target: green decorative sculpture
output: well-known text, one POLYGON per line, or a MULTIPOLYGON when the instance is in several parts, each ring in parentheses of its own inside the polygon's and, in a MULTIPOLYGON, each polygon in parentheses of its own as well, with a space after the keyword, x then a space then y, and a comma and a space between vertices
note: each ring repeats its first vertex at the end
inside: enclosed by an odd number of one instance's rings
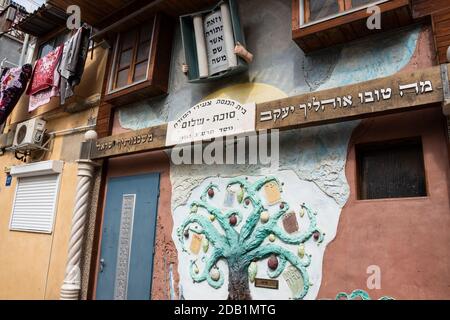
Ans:
MULTIPOLYGON (((372 300, 367 292, 363 290, 359 289, 355 290, 350 294, 347 294, 343 292, 339 293, 336 297, 336 300, 372 300)), ((384 296, 379 299, 380 300, 396 300, 393 298, 388 296, 384 296)))
MULTIPOLYGON (((274 177, 267 177, 251 184, 247 179, 241 178, 232 179, 227 186, 227 188, 239 186, 240 190, 237 194, 240 209, 231 209, 223 211, 212 204, 212 200, 220 191, 218 185, 210 184, 202 193, 199 200, 190 204, 191 212, 177 230, 177 234, 184 251, 188 252, 186 245, 186 231, 202 235, 209 241, 210 251, 209 255, 204 257, 204 270, 198 270, 197 260, 191 261, 190 274, 193 281, 198 283, 206 281, 212 287, 217 289, 223 286, 224 282, 223 272, 217 268, 217 263, 221 260, 227 260, 229 272, 228 300, 251 300, 249 285, 249 267, 253 263, 274 256, 278 259, 275 270, 268 269, 268 278, 277 278, 281 275, 289 263, 297 269, 303 278, 303 289, 292 298, 297 299, 303 299, 309 291, 310 283, 307 268, 311 262, 311 256, 307 254, 300 256, 279 245, 274 242, 264 243, 271 235, 283 243, 291 245, 302 245, 309 241, 315 241, 319 245, 324 239, 324 235, 317 227, 315 214, 303 204, 301 212, 305 212, 309 220, 309 225, 307 230, 289 234, 278 225, 279 220, 290 210, 289 204, 281 200, 275 213, 271 215, 267 222, 261 223, 261 213, 266 214, 267 210, 264 206, 258 192, 268 183, 275 182, 281 187, 280 182, 274 177), (251 211, 244 222, 243 221, 242 209, 251 211), (223 232, 219 232, 216 226, 220 226, 223 232), (237 226, 242 226, 238 233, 237 226), (199 214, 202 209, 205 214, 199 214)), ((268 217, 263 217, 263 221, 268 217)))

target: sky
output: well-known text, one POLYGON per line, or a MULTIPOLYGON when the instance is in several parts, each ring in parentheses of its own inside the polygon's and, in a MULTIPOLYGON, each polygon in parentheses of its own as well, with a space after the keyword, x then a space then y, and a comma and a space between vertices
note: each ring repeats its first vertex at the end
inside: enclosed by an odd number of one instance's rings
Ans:
POLYGON ((28 12, 32 12, 35 10, 44 3, 45 3, 45 0, 12 0, 19 4, 23 6, 27 9, 28 12))

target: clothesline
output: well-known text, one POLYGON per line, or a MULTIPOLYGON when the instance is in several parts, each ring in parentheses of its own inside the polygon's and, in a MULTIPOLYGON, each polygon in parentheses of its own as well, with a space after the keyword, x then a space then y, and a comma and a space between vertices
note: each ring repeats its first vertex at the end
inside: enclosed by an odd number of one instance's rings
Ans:
POLYGON ((49 102, 54 97, 60 96, 60 102, 63 106, 67 99, 74 95, 74 89, 80 82, 83 74, 89 48, 91 28, 84 25, 76 31, 74 35, 62 45, 56 48, 45 56, 35 62, 34 69, 29 63, 19 68, 4 69, 0 78, 0 124, 1 126, 12 111, 28 85, 27 94, 30 95, 29 112, 34 110, 49 102))

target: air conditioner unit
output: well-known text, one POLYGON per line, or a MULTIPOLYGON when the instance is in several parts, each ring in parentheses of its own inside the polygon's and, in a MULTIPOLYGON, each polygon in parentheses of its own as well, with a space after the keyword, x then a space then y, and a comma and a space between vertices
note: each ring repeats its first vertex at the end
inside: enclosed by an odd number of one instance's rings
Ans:
POLYGON ((13 147, 17 150, 33 150, 38 149, 42 146, 45 130, 46 123, 43 119, 36 118, 21 123, 17 125, 16 131, 13 143, 13 147))
POLYGON ((16 17, 17 9, 14 7, 9 7, 7 12, 6 15, 6 20, 9 21, 14 22, 16 17))

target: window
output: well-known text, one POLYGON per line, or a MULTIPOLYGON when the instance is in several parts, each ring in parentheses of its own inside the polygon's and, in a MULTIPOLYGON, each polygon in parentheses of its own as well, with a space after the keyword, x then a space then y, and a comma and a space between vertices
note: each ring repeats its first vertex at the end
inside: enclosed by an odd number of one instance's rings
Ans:
POLYGON ((385 142, 387 143, 357 146, 356 149, 359 184, 359 199, 374 199, 393 198, 416 197, 422 197, 427 195, 422 145, 420 138, 401 141, 385 142))
POLYGON ((10 225, 10 229, 16 231, 24 231, 46 233, 51 233, 53 229, 59 183, 59 174, 52 174, 50 175, 23 177, 18 178, 18 181, 11 219, 10 225))
POLYGON ((308 53, 336 45, 342 44, 374 34, 413 24, 414 23, 412 10, 410 4, 410 0, 292 0, 292 35, 293 39, 305 53, 308 53), (381 29, 368 28, 367 24, 367 20, 371 15, 366 8, 377 5, 380 10, 381 25, 381 29))
POLYGON ((121 25, 115 30, 109 31, 108 35, 108 39, 112 39, 114 46, 109 59, 109 68, 108 81, 104 100, 113 106, 119 106, 127 105, 148 98, 159 96, 167 93, 171 58, 174 21, 160 12, 155 15, 150 17, 146 16, 143 23, 133 25, 126 29, 121 25))
POLYGON ((349 11, 353 9, 359 9, 365 6, 376 4, 387 1, 373 0, 301 0, 303 3, 302 11, 304 16, 304 24, 317 21, 332 17, 338 14, 342 14, 349 11))
POLYGON ((42 43, 39 47, 37 59, 39 59, 45 56, 52 51, 62 44, 68 39, 69 33, 62 33, 53 38, 46 42, 42 43))
POLYGON ((154 24, 152 18, 151 21, 131 30, 123 32, 118 35, 114 69, 112 86, 112 90, 120 89, 142 81, 147 78, 150 56, 151 42, 154 24))

